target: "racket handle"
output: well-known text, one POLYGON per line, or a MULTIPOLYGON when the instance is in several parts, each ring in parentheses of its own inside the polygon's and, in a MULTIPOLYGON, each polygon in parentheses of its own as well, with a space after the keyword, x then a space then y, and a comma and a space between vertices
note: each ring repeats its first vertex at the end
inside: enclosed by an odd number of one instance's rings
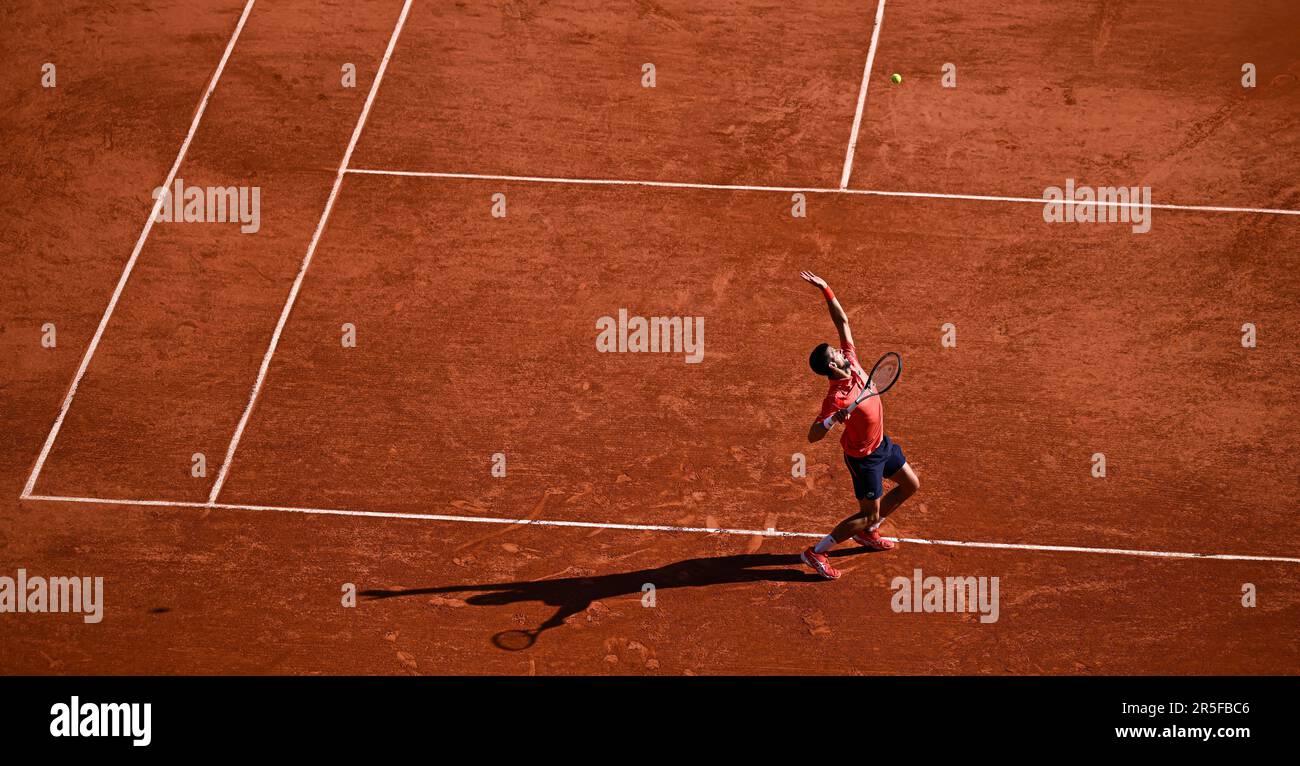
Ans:
POLYGON ((835 424, 834 415, 828 417, 822 421, 822 424, 827 431, 832 430, 835 424))

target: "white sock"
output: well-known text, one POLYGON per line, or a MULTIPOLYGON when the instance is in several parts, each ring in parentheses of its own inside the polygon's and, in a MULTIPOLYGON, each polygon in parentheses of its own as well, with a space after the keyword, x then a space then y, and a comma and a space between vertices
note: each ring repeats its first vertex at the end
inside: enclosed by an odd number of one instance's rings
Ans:
POLYGON ((880 519, 869 527, 869 532, 873 532, 877 531, 879 527, 883 523, 884 519, 880 519))
POLYGON ((837 544, 833 536, 829 534, 825 537, 814 546, 814 553, 823 554, 827 552, 837 545, 837 544))

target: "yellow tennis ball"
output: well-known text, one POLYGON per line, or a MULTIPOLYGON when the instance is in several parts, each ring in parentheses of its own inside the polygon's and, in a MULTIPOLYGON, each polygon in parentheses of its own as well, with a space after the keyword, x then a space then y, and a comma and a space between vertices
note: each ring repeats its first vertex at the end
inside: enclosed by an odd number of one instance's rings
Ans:
POLYGON ((898 73, 894 73, 891 77, 891 81, 896 84, 897 84, 902 82, 902 75, 898 73))

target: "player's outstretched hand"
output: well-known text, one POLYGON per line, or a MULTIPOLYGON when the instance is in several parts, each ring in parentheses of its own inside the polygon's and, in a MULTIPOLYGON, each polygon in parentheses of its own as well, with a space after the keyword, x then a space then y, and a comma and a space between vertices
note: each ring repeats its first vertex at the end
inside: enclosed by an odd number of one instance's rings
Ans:
POLYGON ((825 289, 827 285, 826 281, 809 271, 804 270, 800 272, 800 277, 811 284, 821 289, 825 289))

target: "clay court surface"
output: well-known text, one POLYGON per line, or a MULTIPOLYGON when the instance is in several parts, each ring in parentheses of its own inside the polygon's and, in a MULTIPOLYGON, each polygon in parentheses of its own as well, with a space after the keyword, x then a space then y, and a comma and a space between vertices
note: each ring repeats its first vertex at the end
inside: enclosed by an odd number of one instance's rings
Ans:
POLYGON ((0 615, 2 673, 1071 674, 1293 673, 1300 664, 1300 463, 1295 424, 1300 412, 1300 129, 1300 5, 1281 2, 886 2, 862 113, 856 111, 878 5, 862 2, 302 2, 190 0, 141 3, 43 3, 0 11, 0 387, 0 572, 105 577, 105 621, 86 626, 77 615, 0 615), (808 349, 835 336, 819 295, 796 277, 801 268, 824 275, 846 306, 865 364, 887 349, 902 354, 905 374, 885 400, 886 426, 922 479, 922 489, 881 530, 904 541, 891 553, 840 552, 841 581, 816 581, 796 555, 856 506, 835 438, 810 446, 804 437, 826 387, 807 370, 808 349), (236 224, 144 224, 184 145, 174 176, 193 186, 260 186, 261 231, 243 235, 236 224), (1083 185, 1150 186, 1157 209, 1145 235, 1122 223, 1046 223, 1035 198, 1070 178, 1083 185), (622 308, 642 316, 705 316, 703 362, 672 353, 598 354, 595 321, 622 308), (891 580, 920 568, 926 575, 999 577, 1001 615, 895 613, 891 580), (541 625, 565 617, 520 652, 497 647, 494 635, 541 625), (855 121, 860 127, 847 187, 839 188, 855 121), (42 63, 57 64, 57 88, 39 87, 42 63), (957 88, 941 87, 943 63, 957 64, 957 88), (806 194, 807 217, 791 217, 793 191, 806 194), (807 477, 791 477, 792 454, 807 455, 807 477), (340 604, 346 582, 362 592, 354 609, 340 604), (1241 87, 1244 62, 1258 67, 1257 87, 1241 87), (1258 347, 1242 347, 1242 324, 1257 326, 1258 347), (340 86, 343 64, 356 64, 356 88, 340 86), (656 64, 656 88, 641 87, 644 62, 656 64), (57 346, 41 347, 43 324, 57 325, 57 346), (357 327, 356 348, 339 343, 343 323, 357 327), (1107 476, 1091 476, 1093 453, 1106 454, 1107 476), (491 475, 493 454, 507 455, 507 476, 491 475), (1242 607, 1243 584, 1256 586, 1258 606, 1242 607), (507 196, 508 216, 490 215, 496 193, 507 196), (206 455, 206 476, 191 476, 193 454, 206 455), (957 346, 941 346, 944 324, 956 326, 957 346))

